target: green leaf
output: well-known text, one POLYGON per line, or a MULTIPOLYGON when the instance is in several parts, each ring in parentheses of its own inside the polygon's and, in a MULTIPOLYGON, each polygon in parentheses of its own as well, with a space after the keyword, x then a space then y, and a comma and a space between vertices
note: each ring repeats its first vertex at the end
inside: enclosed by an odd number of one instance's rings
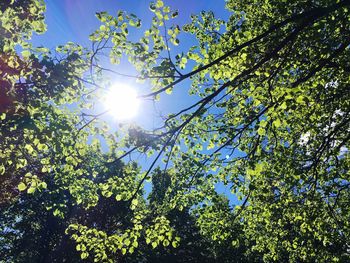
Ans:
POLYGON ((164 6, 164 5, 163 1, 159 0, 157 0, 156 5, 157 8, 160 8, 164 6))
POLYGON ((285 110, 286 108, 287 110, 287 106, 286 102, 283 102, 281 105, 281 109, 285 110))
POLYGON ((42 182, 41 181, 40 186, 42 189, 46 189, 47 187, 47 186, 46 182, 42 182))
POLYGON ((86 259, 88 256, 89 255, 88 252, 83 252, 82 254, 81 252, 81 256, 80 254, 81 259, 86 259))
POLYGON ((151 2, 149 7, 152 12, 153 12, 157 9, 156 8, 155 4, 151 2))
POLYGON ((233 247, 237 248, 239 245, 239 240, 233 240, 231 243, 233 247))
POLYGON ((126 246, 129 246, 131 243, 130 239, 126 239, 123 241, 126 246))
POLYGON ((296 102, 300 104, 304 104, 304 96, 301 95, 297 97, 296 102))
POLYGON ((37 189, 33 187, 29 187, 27 191, 28 194, 31 194, 35 192, 36 190, 37 189))
POLYGON ((133 199, 132 201, 132 205, 135 206, 139 205, 138 204, 138 200, 137 199, 133 199))
POLYGON ((257 132, 260 136, 264 136, 266 134, 266 130, 263 128, 259 128, 257 131, 257 132))
POLYGON ((34 149, 31 144, 27 144, 26 143, 25 148, 28 152, 29 154, 33 153, 34 149))
POLYGON ((0 175, 6 174, 5 173, 6 170, 4 165, 0 165, 0 175))
POLYGON ((32 53, 28 50, 23 50, 21 53, 24 58, 29 58, 31 54, 32 53))
POLYGON ((24 191, 27 187, 22 181, 18 186, 19 191, 24 191))
POLYGON ((169 240, 165 239, 163 242, 164 247, 165 246, 169 246, 170 243, 169 240))
POLYGON ((273 121, 273 125, 277 128, 279 128, 281 126, 281 122, 280 119, 277 119, 273 121))
POLYGON ((100 27, 100 31, 102 31, 102 32, 107 30, 107 27, 105 25, 101 25, 100 27))
POLYGON ((176 248, 179 246, 179 242, 175 241, 172 241, 172 245, 175 249, 176 248))

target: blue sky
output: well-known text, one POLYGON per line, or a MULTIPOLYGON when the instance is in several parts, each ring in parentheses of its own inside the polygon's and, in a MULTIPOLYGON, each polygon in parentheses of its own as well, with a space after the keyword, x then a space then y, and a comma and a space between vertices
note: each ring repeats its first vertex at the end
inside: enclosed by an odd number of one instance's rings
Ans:
MULTIPOLYGON (((123 10, 137 15, 142 20, 142 24, 147 27, 150 23, 152 14, 149 10, 149 5, 151 1, 137 0, 45 0, 47 8, 46 15, 47 32, 42 35, 34 36, 32 41, 35 46, 44 46, 53 49, 58 45, 64 44, 70 41, 80 44, 87 47, 91 46, 88 36, 101 25, 95 15, 96 12, 105 11, 111 14, 117 14, 118 10, 123 10)), ((158 115, 159 111, 163 114, 173 113, 192 104, 198 98, 189 96, 187 93, 190 83, 185 81, 175 88, 172 95, 162 95, 161 100, 157 102, 155 108, 153 103, 144 102, 140 114, 136 117, 134 121, 144 127, 150 129, 156 128, 161 123, 158 115)), ((190 14, 197 14, 202 10, 214 12, 215 16, 224 19, 228 18, 229 14, 224 8, 225 4, 225 0, 176 0, 170 1, 164 0, 165 4, 170 6, 173 9, 179 9, 179 15, 173 22, 180 25, 190 22, 190 14)), ((185 38, 180 44, 179 48, 190 47, 196 43, 192 40, 185 38)), ((229 189, 221 185, 216 189, 229 195, 229 189)), ((118 71, 128 74, 127 70, 124 66, 113 68, 118 71)), ((133 80, 116 77, 115 81, 126 81, 132 84, 133 80)), ((148 89, 147 85, 143 85, 141 93, 148 93, 148 89)), ((148 162, 145 158, 141 158, 141 162, 146 166, 148 162)), ((186 69, 184 73, 190 71, 190 69, 186 69)), ((236 200, 231 196, 231 201, 236 200)), ((178 51, 175 48, 174 53, 178 51)))
MULTIPOLYGON (((64 44, 70 41, 80 44, 87 47, 91 46, 88 36, 95 30, 99 28, 100 22, 95 16, 95 12, 106 11, 112 15, 121 10, 136 14, 142 20, 142 24, 146 27, 150 24, 152 14, 149 10, 149 5, 152 1, 138 0, 45 0, 47 8, 46 14, 47 32, 42 35, 34 36, 32 41, 34 45, 38 46, 42 45, 52 49, 59 45, 64 44)), ((184 90, 188 90, 190 83, 185 81, 175 88, 171 96, 166 95, 162 95, 162 99, 156 105, 144 102, 142 113, 134 120, 144 127, 151 129, 156 127, 160 124, 159 119, 159 111, 164 115, 176 111, 192 104, 197 98, 188 96, 184 90)), ((190 22, 190 14, 198 14, 201 10, 213 11, 216 16, 222 18, 228 18, 229 13, 224 8, 225 4, 225 0, 172 0, 164 0, 165 4, 170 6, 174 10, 179 9, 179 15, 173 22, 181 25, 190 22)), ((179 47, 189 47, 195 44, 190 38, 186 38, 179 47)), ((112 68, 117 71, 128 74, 131 69, 123 65, 120 67, 112 68)), ((132 79, 127 79, 114 76, 116 82, 122 82, 126 81, 135 86, 132 79)), ((150 87, 144 84, 140 93, 149 93, 150 87)), ((173 55, 178 50, 173 49, 173 55)), ((190 68, 183 71, 186 72, 190 71, 190 68)))
MULTIPOLYGON (((77 42, 84 45, 90 45, 87 36, 101 25, 95 16, 95 12, 106 11, 113 15, 119 10, 123 10, 135 14, 142 19, 144 24, 150 21, 150 17, 151 13, 148 8, 151 1, 139 0, 46 0, 47 11, 46 12, 46 22, 49 30, 43 35, 34 37, 33 42, 38 45, 44 45, 50 47, 54 47, 59 44, 63 44, 69 41, 77 42)), ((228 12, 224 10, 225 0, 177 0, 169 1, 163 1, 173 9, 178 9, 180 12, 176 22, 182 24, 190 21, 190 16, 192 13, 196 14, 203 10, 214 12, 216 16, 223 18, 228 18, 228 12)))

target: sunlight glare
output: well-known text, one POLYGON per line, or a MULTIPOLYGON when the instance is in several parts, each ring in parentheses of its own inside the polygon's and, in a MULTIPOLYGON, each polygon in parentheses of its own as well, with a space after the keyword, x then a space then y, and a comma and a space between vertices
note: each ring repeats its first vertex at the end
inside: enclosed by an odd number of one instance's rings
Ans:
POLYGON ((137 97, 136 91, 131 87, 125 84, 114 84, 110 89, 106 96, 105 102, 105 106, 116 119, 124 120, 129 119, 136 116, 138 112, 140 101, 137 97))

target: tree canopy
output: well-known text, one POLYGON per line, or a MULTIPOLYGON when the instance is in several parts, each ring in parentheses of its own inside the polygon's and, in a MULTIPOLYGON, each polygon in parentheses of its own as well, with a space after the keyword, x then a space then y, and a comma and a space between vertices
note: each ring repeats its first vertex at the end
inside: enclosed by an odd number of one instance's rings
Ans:
POLYGON ((32 33, 45 33, 45 3, 41 0, 9 1, 0 1, 0 134, 0 254, 1 262, 301 262, 350 262, 350 87, 350 0, 228 0, 225 5, 231 16, 226 20, 206 11, 192 15, 184 25, 178 25, 176 18, 181 10, 174 10, 161 0, 150 2, 151 23, 144 25, 137 15, 121 10, 116 14, 96 13, 101 26, 89 36, 91 48, 70 42, 53 50, 43 47, 33 47, 30 41, 32 33), (109 111, 100 111, 98 105, 108 85, 105 77, 111 74, 124 75, 152 89, 140 95, 139 99, 158 101, 178 90, 196 102, 163 117, 161 126, 151 130, 135 125, 112 127, 105 117, 109 111), (120 65, 125 60, 133 67, 136 75, 123 71, 120 65), (218 190, 218 185, 225 185, 231 192, 223 194, 218 190), (136 157, 140 154, 149 160, 146 166, 136 157), (194 44, 189 47, 185 42, 189 37, 194 44))

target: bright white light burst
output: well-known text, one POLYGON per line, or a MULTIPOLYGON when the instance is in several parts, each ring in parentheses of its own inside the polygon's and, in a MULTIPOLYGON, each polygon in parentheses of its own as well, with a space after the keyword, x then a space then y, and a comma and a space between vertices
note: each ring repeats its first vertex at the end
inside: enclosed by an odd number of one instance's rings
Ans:
POLYGON ((129 119, 137 115, 140 103, 140 101, 137 97, 136 91, 131 87, 125 84, 114 84, 110 89, 106 96, 105 101, 105 106, 116 119, 123 120, 129 119))

